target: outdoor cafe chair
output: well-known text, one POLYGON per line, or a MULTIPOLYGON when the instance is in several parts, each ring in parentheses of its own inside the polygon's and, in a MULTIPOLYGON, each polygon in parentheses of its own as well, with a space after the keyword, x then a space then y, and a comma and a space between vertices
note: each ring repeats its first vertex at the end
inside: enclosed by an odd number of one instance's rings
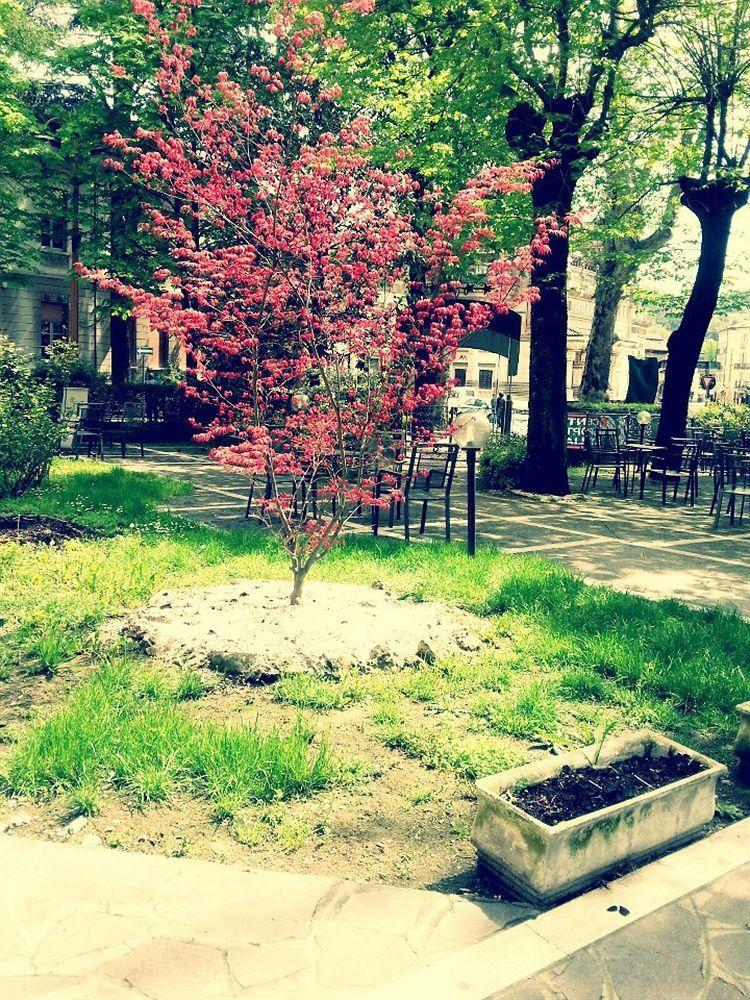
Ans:
POLYGON ((144 432, 146 417, 146 409, 145 402, 132 401, 124 403, 122 408, 113 411, 107 415, 104 424, 104 434, 111 441, 119 441, 121 457, 126 457, 126 445, 129 440, 139 445, 141 459, 144 457, 144 432))
POLYGON ((406 542, 410 540, 411 529, 410 520, 411 505, 416 502, 422 505, 419 534, 423 534, 425 530, 429 503, 433 501, 442 501, 444 507, 445 529, 445 540, 450 541, 451 528, 450 499, 458 455, 460 450, 458 444, 448 443, 438 443, 426 445, 412 445, 407 471, 403 481, 403 501, 404 535, 406 542))
POLYGON ((72 446, 75 458, 78 459, 81 448, 85 446, 88 458, 94 449, 103 460, 104 428, 104 403, 87 403, 78 405, 77 419, 73 435, 72 446))
POLYGON ((719 525, 724 499, 727 498, 726 512, 730 518, 730 525, 735 523, 737 499, 740 498, 739 520, 741 524, 744 513, 745 502, 750 496, 750 451, 742 448, 718 447, 714 472, 714 492, 709 514, 715 515, 715 527, 719 525))
POLYGON ((584 493, 591 487, 596 487, 598 476, 601 471, 611 472, 613 476, 612 485, 619 492, 622 487, 627 495, 627 456, 620 447, 618 425, 610 418, 602 417, 597 419, 593 426, 587 425, 584 434, 585 467, 581 489, 584 493))
POLYGON ((649 480, 661 483, 661 502, 665 507, 668 487, 672 489, 672 501, 675 502, 683 477, 685 482, 684 502, 693 506, 697 497, 698 487, 698 472, 701 450, 700 442, 696 440, 687 440, 683 438, 673 438, 671 442, 671 446, 663 451, 652 456, 649 471, 649 480))

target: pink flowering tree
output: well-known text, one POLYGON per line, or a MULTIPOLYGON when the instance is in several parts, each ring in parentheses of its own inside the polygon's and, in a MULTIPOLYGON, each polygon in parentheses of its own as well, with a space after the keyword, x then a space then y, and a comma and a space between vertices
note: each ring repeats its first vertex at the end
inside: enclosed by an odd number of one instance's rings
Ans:
POLYGON ((486 205, 500 195, 528 193, 544 165, 530 164, 486 168, 450 201, 419 188, 407 174, 384 169, 371 163, 367 121, 359 117, 333 129, 320 123, 336 118, 338 92, 316 83, 313 61, 338 41, 326 32, 321 14, 299 15, 295 0, 269 8, 269 23, 278 43, 272 62, 251 67, 256 86, 243 87, 223 73, 211 83, 194 75, 190 7, 198 0, 173 0, 170 21, 160 20, 150 0, 134 0, 134 8, 147 22, 147 41, 161 47, 162 61, 153 87, 163 127, 129 136, 109 135, 113 169, 126 171, 143 192, 150 233, 164 245, 169 265, 155 272, 152 289, 133 288, 112 275, 81 269, 87 277, 128 297, 153 328, 176 338, 185 346, 188 365, 185 392, 214 406, 215 417, 195 435, 225 467, 258 481, 254 510, 285 546, 294 580, 291 601, 298 604, 306 574, 334 543, 355 511, 392 502, 379 494, 378 466, 392 433, 401 429, 416 409, 433 403, 448 390, 444 373, 462 337, 536 292, 527 279, 535 262, 549 251, 550 237, 563 230, 551 220, 539 220, 529 244, 488 264, 486 303, 460 301, 461 273, 494 242, 486 205), (416 203, 429 208, 430 228, 420 232, 414 221, 416 203), (418 287, 409 281, 416 264, 423 279, 418 287))

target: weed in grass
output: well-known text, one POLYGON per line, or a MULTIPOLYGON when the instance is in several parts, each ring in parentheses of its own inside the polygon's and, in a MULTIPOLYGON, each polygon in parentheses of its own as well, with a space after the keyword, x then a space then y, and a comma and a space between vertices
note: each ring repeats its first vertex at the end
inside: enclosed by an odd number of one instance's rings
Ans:
POLYGON ((410 794, 409 799, 410 803, 414 806, 417 806, 430 803, 434 800, 434 795, 431 789, 419 789, 410 794))
POLYGON ((99 790, 95 784, 86 782, 77 787, 72 789, 69 799, 71 814, 92 817, 100 813, 102 804, 99 790))
POLYGON ((212 815, 215 821, 219 823, 229 820, 233 820, 245 805, 245 801, 242 795, 235 792, 226 794, 218 795, 214 800, 212 815))
POLYGON ((193 700, 200 698, 209 689, 198 672, 191 669, 182 673, 174 689, 174 696, 178 701, 193 700))
POLYGON ((60 665, 68 660, 78 652, 78 645, 74 637, 64 631, 45 631, 30 643, 27 652, 28 660, 25 672, 31 675, 46 675, 51 677, 56 674, 60 665))
POLYGON ((166 801, 174 791, 176 783, 174 776, 170 771, 159 764, 153 764, 129 769, 123 784, 132 795, 137 805, 141 808, 149 804, 166 801))
POLYGON ((352 674, 340 681, 323 680, 311 674, 299 673, 282 679, 274 686, 273 693, 274 700, 280 703, 320 711, 326 711, 345 708, 363 698, 363 686, 360 678, 352 674))
POLYGON ((303 820, 291 820, 283 820, 276 828, 274 832, 277 841, 282 848, 289 853, 293 853, 302 848, 312 834, 312 829, 310 825, 303 820))
POLYGON ((416 702, 434 702, 440 699, 446 692, 446 686, 440 673, 437 669, 422 668, 422 669, 406 671, 400 677, 398 687, 402 694, 409 699, 416 702))
POLYGON ((248 820, 246 821, 235 821, 232 826, 232 836, 240 843, 249 847, 256 847, 267 837, 270 828, 260 820, 248 820))
POLYGON ((471 709, 473 715, 486 721, 492 730, 523 738, 554 737, 557 727, 557 710, 554 698, 547 686, 538 681, 532 681, 521 688, 500 697, 480 696, 475 699, 471 709))

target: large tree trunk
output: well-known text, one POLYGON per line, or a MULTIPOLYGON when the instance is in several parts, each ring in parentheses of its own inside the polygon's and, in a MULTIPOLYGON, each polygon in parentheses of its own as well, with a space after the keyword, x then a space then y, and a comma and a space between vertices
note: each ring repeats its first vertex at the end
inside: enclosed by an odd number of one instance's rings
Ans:
POLYGON ((616 338, 615 329, 618 308, 622 298, 625 286, 632 276, 628 272, 628 268, 618 261, 613 252, 615 248, 605 246, 604 253, 597 278, 594 300, 594 311, 584 371, 580 391, 581 399, 603 398, 608 389, 610 376, 613 346, 616 338))
MULTIPOLYGON (((524 487, 533 492, 562 495, 569 493, 567 470, 567 395, 566 382, 567 360, 567 269, 569 246, 567 239, 552 237, 549 255, 535 268, 532 280, 539 289, 539 299, 531 305, 530 366, 529 381, 529 418, 527 438, 527 456, 523 477, 524 487)), ((532 196, 536 213, 541 216, 555 214, 562 218, 570 214, 574 184, 569 171, 558 163, 546 172, 543 178, 534 185, 532 196)))
POLYGON ((748 191, 735 189, 723 180, 704 182, 683 178, 680 183, 683 192, 681 202, 697 216, 701 227, 701 241, 698 267, 693 287, 679 326, 668 339, 668 357, 659 425, 656 439, 658 444, 668 446, 672 438, 684 435, 686 426, 691 385, 707 331, 714 314, 724 273, 728 241, 735 212, 748 201, 748 191))

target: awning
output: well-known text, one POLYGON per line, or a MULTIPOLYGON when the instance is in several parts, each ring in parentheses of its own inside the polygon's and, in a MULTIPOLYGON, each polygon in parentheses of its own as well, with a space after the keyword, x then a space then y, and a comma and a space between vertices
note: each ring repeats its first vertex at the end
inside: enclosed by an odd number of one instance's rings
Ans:
POLYGON ((463 349, 474 349, 496 354, 508 359, 508 376, 516 376, 518 372, 519 355, 522 318, 520 314, 512 311, 507 313, 495 315, 486 328, 472 333, 460 341, 459 347, 463 349))

